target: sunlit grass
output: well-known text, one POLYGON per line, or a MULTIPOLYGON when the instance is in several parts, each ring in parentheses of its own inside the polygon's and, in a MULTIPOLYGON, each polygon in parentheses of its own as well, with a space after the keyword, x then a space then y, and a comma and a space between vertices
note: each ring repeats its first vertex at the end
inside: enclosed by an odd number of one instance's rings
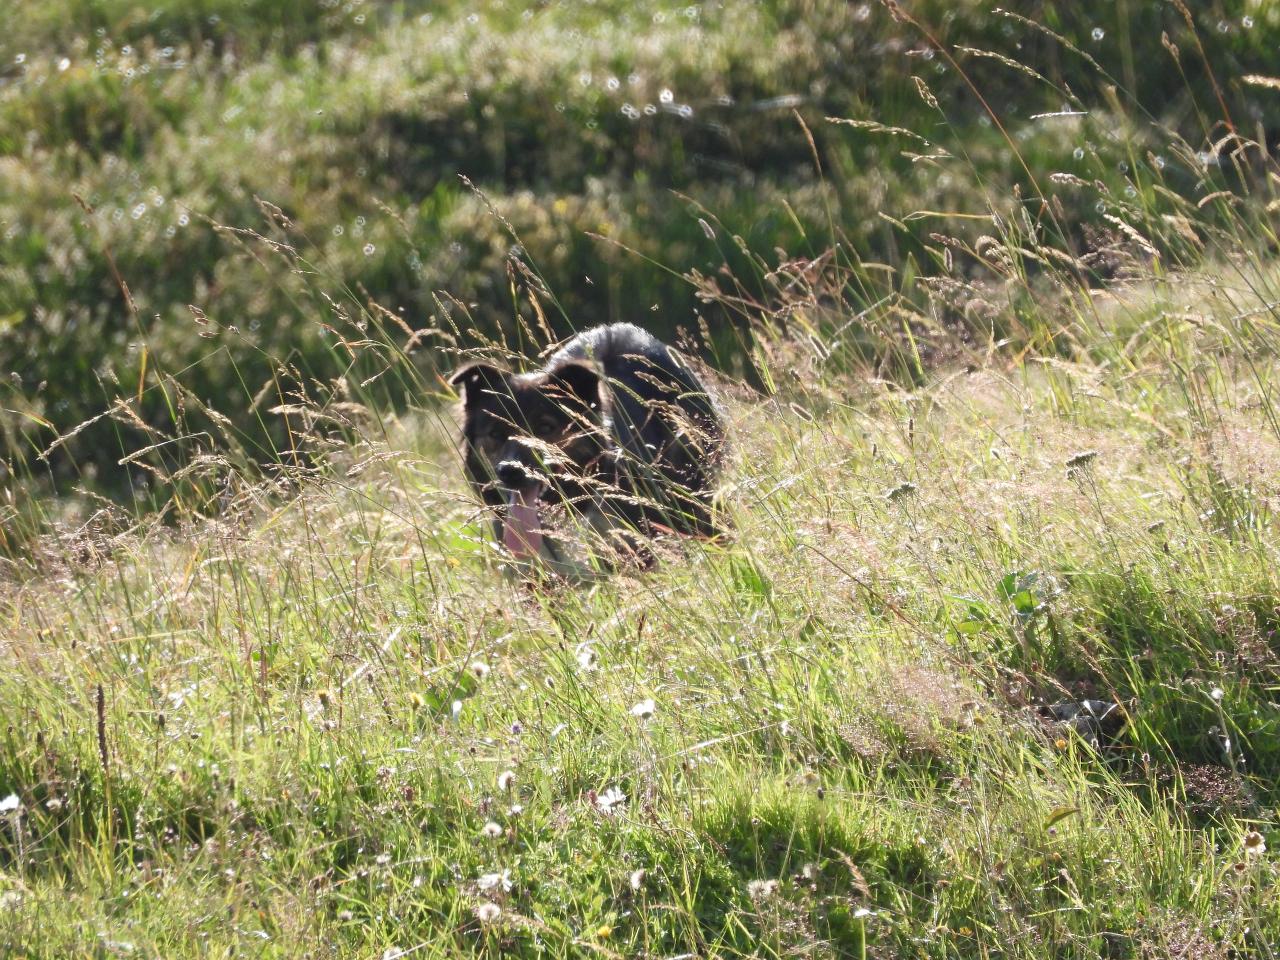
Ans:
POLYGON ((191 529, 123 536, 45 559, 41 577, 7 588, 6 728, 0 779, 21 806, 5 816, 3 938, 29 953, 246 951, 299 956, 326 942, 339 952, 544 950, 553 955, 787 954, 795 949, 923 955, 1150 955, 1200 941, 1263 949, 1276 925, 1271 857, 1244 851, 1245 833, 1275 829, 1275 615, 1280 593, 1264 512, 1276 485, 1252 466, 1273 457, 1278 443, 1252 400, 1270 380, 1223 377, 1204 366, 1183 378, 1058 365, 940 377, 911 393, 838 378, 765 402, 734 403, 736 459, 725 500, 736 534, 725 548, 679 545, 655 573, 622 576, 584 591, 531 589, 502 575, 496 550, 476 537, 443 420, 405 427, 421 439, 371 442, 358 456, 367 467, 191 529), (1088 697, 1121 703, 1128 724, 1101 749, 1041 718, 1038 705, 1088 697), (1195 500, 1215 488, 1253 506, 1255 521, 1234 527, 1195 500), (1184 398, 1212 384, 1216 398, 1211 442, 1184 398))
MULTIPOLYGON (((351 4, 314 23, 258 5, 158 5, 150 32, 113 0, 68 5, 72 22, 118 35, 94 66, 63 55, 49 18, 23 23, 33 82, 0 87, 0 182, 19 185, 0 205, 10 254, 0 275, 0 346, 19 344, 0 419, 6 445, 0 558, 0 954, 20 956, 1127 957, 1274 955, 1280 766, 1280 588, 1274 533, 1280 466, 1271 155, 1200 102, 1218 75, 1169 91, 1197 119, 1172 129, 1139 105, 1157 78, 1178 76, 1200 35, 1142 10, 1056 24, 1061 36, 975 3, 905 11, 808 2, 666 8, 441 9, 436 23, 410 3, 358 22, 351 4), (513 577, 461 477, 451 394, 436 374, 471 346, 533 358, 559 328, 639 312, 732 372, 712 375, 733 424, 721 498, 726 540, 661 542, 658 566, 574 587, 513 577), (875 60, 897 80, 823 99, 836 68, 875 60), (962 65, 941 53, 996 28, 1018 58, 970 48, 962 65), (1161 23, 1175 31, 1162 66, 1137 70, 1135 50, 1154 50, 1161 23), (1009 104, 1030 83, 1056 114, 1029 118, 1009 104), (465 181, 436 182, 459 156, 482 168, 465 181), (679 112, 687 91, 724 143, 679 112), (34 358, 66 375, 39 387, 34 358), (111 477, 130 507, 97 495, 111 477), (1077 66, 1041 65, 1046 48, 1077 66), (151 86, 125 81, 145 62, 151 86)), ((1262 11, 1203 38, 1212 52, 1248 59, 1272 15, 1262 11)))

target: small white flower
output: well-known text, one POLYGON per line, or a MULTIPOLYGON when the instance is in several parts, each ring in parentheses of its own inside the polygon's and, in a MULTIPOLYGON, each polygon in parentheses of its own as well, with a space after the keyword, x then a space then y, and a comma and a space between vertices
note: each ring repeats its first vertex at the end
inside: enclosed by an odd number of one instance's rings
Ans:
POLYGON ((22 805, 19 797, 15 794, 10 794, 0 800, 0 813, 9 813, 20 809, 22 805))
POLYGON ((1222 688, 1216 686, 1211 689, 1210 694, 1211 698, 1216 702, 1221 702, 1224 697, 1224 692, 1222 688))
POLYGON ((375 859, 375 863, 379 866, 385 866, 391 862, 391 858, 389 854, 382 853, 376 856, 375 859))
POLYGON ((615 786, 609 788, 595 798, 596 809, 607 815, 613 814, 626 803, 627 797, 620 789, 615 786))
POLYGON ((630 713, 634 716, 641 719, 647 719, 653 716, 656 710, 656 705, 654 700, 650 698, 641 701, 632 706, 630 713))
POLYGON ((524 807, 520 804, 512 804, 509 808, 508 812, 511 817, 516 817, 523 813, 524 807))
POLYGON ((502 914, 502 910, 497 904, 490 902, 485 902, 476 907, 475 912, 476 918, 483 924, 489 925, 497 922, 500 918, 502 914))
POLYGON ((488 891, 500 887, 505 892, 509 892, 512 888, 512 882, 509 868, 499 872, 483 874, 476 881, 478 888, 482 891, 488 891))
POLYGON ((484 680, 489 674, 491 669, 487 663, 477 660, 470 664, 469 669, 474 676, 479 680, 484 680))
POLYGON ((580 670, 584 672, 592 672, 598 669, 598 657, 594 647, 589 643, 583 643, 578 645, 575 656, 580 670))
POLYGON ((629 884, 632 891, 638 892, 644 887, 647 877, 647 871, 644 869, 637 869, 632 871, 629 877, 629 884))
POLYGON ((484 837, 490 839, 497 839, 503 835, 503 828, 497 823, 493 821, 489 821, 483 827, 481 832, 484 837))
POLYGON ((756 879, 749 882, 747 888, 748 895, 753 901, 758 901, 770 898, 777 892, 779 886, 778 881, 773 879, 765 880, 756 879))
POLYGON ((516 776, 514 771, 508 769, 499 774, 497 781, 498 789, 504 792, 510 791, 515 786, 516 776))

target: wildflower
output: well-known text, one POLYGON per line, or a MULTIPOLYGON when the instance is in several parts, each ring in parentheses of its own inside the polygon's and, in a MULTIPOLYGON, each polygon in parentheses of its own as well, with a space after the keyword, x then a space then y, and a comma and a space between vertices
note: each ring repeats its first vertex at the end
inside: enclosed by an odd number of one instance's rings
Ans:
POLYGON ((375 863, 379 866, 385 866, 390 863, 391 859, 390 855, 385 853, 375 856, 375 863))
POLYGON ((491 669, 488 664, 482 661, 475 661, 470 664, 469 669, 472 674, 479 680, 484 680, 489 674, 491 669))
POLYGON ((1054 747, 1060 750, 1065 750, 1068 745, 1067 741, 1063 738, 1059 737, 1054 742, 1054 747))
POLYGON ((1257 831, 1251 830, 1244 835, 1243 844, 1244 851, 1247 856, 1260 856, 1266 852, 1266 846, 1265 839, 1261 833, 1257 831))
POLYGON ((638 892, 644 887, 647 877, 647 871, 642 868, 634 870, 630 873, 629 882, 630 887, 633 892, 638 892))
POLYGON ((451 704, 451 713, 452 719, 456 721, 460 719, 463 706, 461 700, 453 700, 451 704))
POLYGON ((625 793, 615 786, 609 788, 595 798, 594 803, 597 810, 606 815, 612 815, 619 808, 625 805, 627 799, 625 793))
POLYGON ((411 708, 416 711, 424 708, 426 704, 424 697, 416 692, 411 692, 408 696, 408 701, 411 708))
POLYGON ((911 494, 915 493, 918 488, 916 484, 909 482, 904 482, 892 488, 884 494, 884 498, 891 502, 895 502, 911 494))
POLYGON ((594 648, 590 643, 582 643, 577 648, 575 656, 579 667, 583 672, 592 672, 598 669, 598 657, 594 648))
POLYGON ((646 699, 637 703, 631 708, 630 713, 634 716, 643 720, 652 717, 656 710, 656 705, 654 699, 646 699))
POLYGON ((500 919, 502 912, 501 908, 497 904, 490 902, 485 902, 476 907, 475 912, 475 916, 482 924, 489 925, 496 923, 500 919))
POLYGON ((597 928, 595 932, 596 939, 607 939, 612 934, 613 930, 612 926, 605 924, 597 928))
POLYGON ((1096 460, 1099 455, 1098 451, 1094 450, 1086 450, 1075 454, 1065 461, 1065 466, 1070 470, 1076 470, 1085 466, 1096 460))
POLYGON ((499 774, 497 781, 498 789, 504 792, 510 791, 514 786, 516 778, 514 771, 508 769, 499 774))
POLYGON ((1211 689, 1210 694, 1211 698, 1216 702, 1221 702, 1224 696, 1224 692, 1222 688, 1216 686, 1211 689))
POLYGON ((757 879, 749 882, 747 888, 748 896, 754 901, 761 901, 770 898, 776 894, 779 885, 777 880, 761 880, 757 879))
POLYGON ((484 837, 490 839, 496 839, 502 836, 503 832, 503 828, 497 823, 493 821, 489 821, 483 827, 481 832, 484 837))
POLYGON ((512 882, 509 868, 499 872, 483 874, 476 881, 478 888, 482 891, 494 890, 500 887, 504 892, 509 892, 512 888, 512 882))
POLYGON ((19 797, 15 794, 10 794, 0 800, 0 814, 13 812, 18 810, 22 807, 19 797))
POLYGON ((524 807, 520 804, 512 804, 509 808, 508 812, 511 817, 516 817, 523 813, 524 807))
POLYGON ((51 812, 58 812, 63 808, 64 803, 61 799, 54 797, 47 800, 45 806, 51 812))
POLYGON ((352 910, 345 909, 338 912, 337 919, 342 922, 350 922, 354 917, 352 910))

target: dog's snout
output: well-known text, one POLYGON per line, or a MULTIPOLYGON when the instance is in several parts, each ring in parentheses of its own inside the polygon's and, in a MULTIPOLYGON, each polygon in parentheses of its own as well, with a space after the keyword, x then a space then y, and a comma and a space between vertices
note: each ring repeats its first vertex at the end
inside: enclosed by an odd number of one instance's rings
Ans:
POLYGON ((511 460, 505 460, 498 464, 495 471, 498 481, 507 488, 517 489, 529 484, 533 479, 526 467, 517 461, 511 460))

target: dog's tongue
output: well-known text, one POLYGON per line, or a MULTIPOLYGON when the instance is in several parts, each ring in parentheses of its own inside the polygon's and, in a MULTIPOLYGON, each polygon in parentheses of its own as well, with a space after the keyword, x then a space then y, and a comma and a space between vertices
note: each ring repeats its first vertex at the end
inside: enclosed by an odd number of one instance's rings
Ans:
POLYGON ((538 555, 542 544, 541 523, 537 506, 537 501, 542 489, 538 484, 518 491, 513 491, 509 497, 506 519, 503 528, 503 543, 515 558, 523 559, 538 555))

